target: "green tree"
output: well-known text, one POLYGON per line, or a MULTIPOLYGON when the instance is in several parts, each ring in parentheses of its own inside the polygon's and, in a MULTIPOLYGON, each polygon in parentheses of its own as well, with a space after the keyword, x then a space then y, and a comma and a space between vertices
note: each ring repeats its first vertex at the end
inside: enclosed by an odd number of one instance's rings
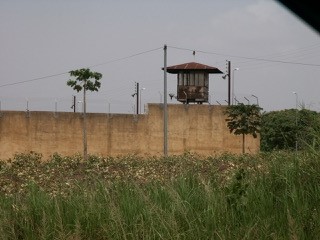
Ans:
POLYGON ((227 125, 230 131, 230 133, 234 133, 236 135, 242 135, 242 152, 245 153, 245 135, 251 134, 255 139, 260 131, 261 117, 260 110, 261 112, 262 108, 255 104, 251 105, 246 105, 241 103, 237 105, 231 105, 227 107, 226 111, 227 117, 226 122, 227 120, 227 125))
POLYGON ((78 92, 82 91, 83 89, 83 152, 84 160, 87 160, 87 143, 86 122, 86 91, 98 91, 101 86, 100 78, 101 79, 102 78, 102 74, 97 72, 93 72, 89 70, 91 69, 86 68, 82 68, 84 69, 73 70, 69 72, 69 73, 71 77, 75 77, 75 79, 70 79, 67 81, 67 85, 71 87, 78 92))
POLYGON ((303 109, 298 111, 298 113, 296 109, 285 109, 287 110, 275 111, 267 112, 262 115, 261 128, 261 150, 265 151, 280 150, 291 150, 295 149, 296 141, 298 141, 298 149, 302 150, 310 146, 314 147, 319 148, 319 141, 317 141, 319 137, 320 129, 320 114, 314 111, 303 109))

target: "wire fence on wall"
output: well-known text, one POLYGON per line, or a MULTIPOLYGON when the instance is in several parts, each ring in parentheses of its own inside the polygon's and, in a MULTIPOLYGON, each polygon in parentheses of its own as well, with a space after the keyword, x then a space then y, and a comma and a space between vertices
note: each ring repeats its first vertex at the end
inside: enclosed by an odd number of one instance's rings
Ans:
MULTIPOLYGON (((32 97, 24 99, 18 98, 0 98, 0 112, 9 111, 38 111, 61 112, 83 112, 83 103, 82 98, 73 100, 73 97, 69 99, 65 98, 37 98, 32 97)), ((136 106, 134 101, 130 102, 126 101, 115 101, 103 99, 94 99, 87 101, 87 112, 98 113, 119 113, 136 114, 136 106)), ((143 102, 145 103, 140 103, 139 108, 141 109, 139 113, 143 114, 147 112, 147 102, 143 102)))

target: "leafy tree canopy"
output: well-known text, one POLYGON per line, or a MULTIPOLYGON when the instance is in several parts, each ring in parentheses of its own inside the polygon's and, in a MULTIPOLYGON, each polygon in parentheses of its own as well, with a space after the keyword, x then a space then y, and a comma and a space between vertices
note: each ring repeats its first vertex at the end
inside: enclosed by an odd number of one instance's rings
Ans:
POLYGON ((89 71, 91 70, 87 68, 82 68, 84 69, 73 70, 69 72, 71 77, 76 77, 76 79, 75 80, 71 79, 67 82, 67 85, 72 87, 72 88, 78 92, 79 92, 84 88, 85 90, 94 91, 98 91, 98 90, 101 86, 101 82, 99 81, 102 77, 101 73, 89 71), (95 81, 93 81, 89 80, 91 79, 95 81))
POLYGON ((260 132, 260 124, 261 116, 260 111, 263 109, 256 105, 246 105, 242 103, 236 105, 229 105, 226 111, 227 117, 226 122, 231 134, 232 132, 236 135, 242 135, 242 152, 245 153, 245 135, 249 134, 256 138, 258 133, 260 132))
POLYGON ((311 145, 315 147, 317 137, 320 130, 320 114, 316 112, 305 109, 300 110, 292 109, 286 109, 288 110, 274 111, 262 114, 261 131, 261 150, 265 151, 269 151, 277 149, 280 150, 286 150, 294 149, 296 140, 298 140, 298 146, 300 150, 306 147, 311 145))
POLYGON ((227 125, 231 133, 233 132, 236 135, 246 134, 244 135, 250 134, 254 136, 256 139, 258 133, 260 132, 260 122, 261 116, 260 111, 263 109, 257 105, 253 104, 254 105, 246 105, 242 103, 241 104, 228 106, 226 113, 229 117, 225 120, 227 121, 227 125))

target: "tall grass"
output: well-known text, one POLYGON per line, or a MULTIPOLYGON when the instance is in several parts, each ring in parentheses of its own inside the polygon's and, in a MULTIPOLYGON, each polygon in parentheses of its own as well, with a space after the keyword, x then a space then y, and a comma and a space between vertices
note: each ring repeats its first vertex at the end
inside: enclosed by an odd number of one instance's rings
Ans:
POLYGON ((91 156, 87 164, 76 158, 65 158, 56 156, 48 162, 38 162, 34 156, 25 156, 25 161, 19 158, 15 159, 10 163, 1 165, 0 178, 14 182, 15 187, 0 181, 2 189, 0 195, 0 239, 214 239, 317 239, 320 235, 320 162, 316 153, 302 152, 297 156, 293 153, 278 152, 253 156, 246 155, 236 156, 232 155, 204 158, 188 154, 165 159, 158 158, 142 159, 131 157, 115 159, 104 159, 91 156), (18 178, 17 162, 21 162, 22 169, 29 168, 27 173, 23 172, 23 176, 30 175, 27 183, 18 178), (40 176, 42 171, 47 172, 47 183, 40 176), (59 182, 62 178, 67 184, 54 185, 54 181, 59 182), (103 175, 107 168, 112 178, 103 175), (39 177, 30 176, 35 172, 39 177), (8 191, 9 186, 16 188, 8 191), (21 184, 26 185, 22 189, 21 184))

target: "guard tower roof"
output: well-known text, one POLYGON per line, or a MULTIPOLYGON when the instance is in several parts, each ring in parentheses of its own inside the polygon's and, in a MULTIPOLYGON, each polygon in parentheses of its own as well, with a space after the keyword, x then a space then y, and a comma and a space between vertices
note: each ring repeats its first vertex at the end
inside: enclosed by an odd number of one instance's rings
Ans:
POLYGON ((167 67, 167 72, 170 73, 178 73, 182 71, 185 72, 192 72, 196 71, 210 73, 218 73, 216 74, 223 73, 223 72, 218 69, 218 68, 202 64, 194 62, 188 62, 190 63, 186 63, 172 66, 167 67))

